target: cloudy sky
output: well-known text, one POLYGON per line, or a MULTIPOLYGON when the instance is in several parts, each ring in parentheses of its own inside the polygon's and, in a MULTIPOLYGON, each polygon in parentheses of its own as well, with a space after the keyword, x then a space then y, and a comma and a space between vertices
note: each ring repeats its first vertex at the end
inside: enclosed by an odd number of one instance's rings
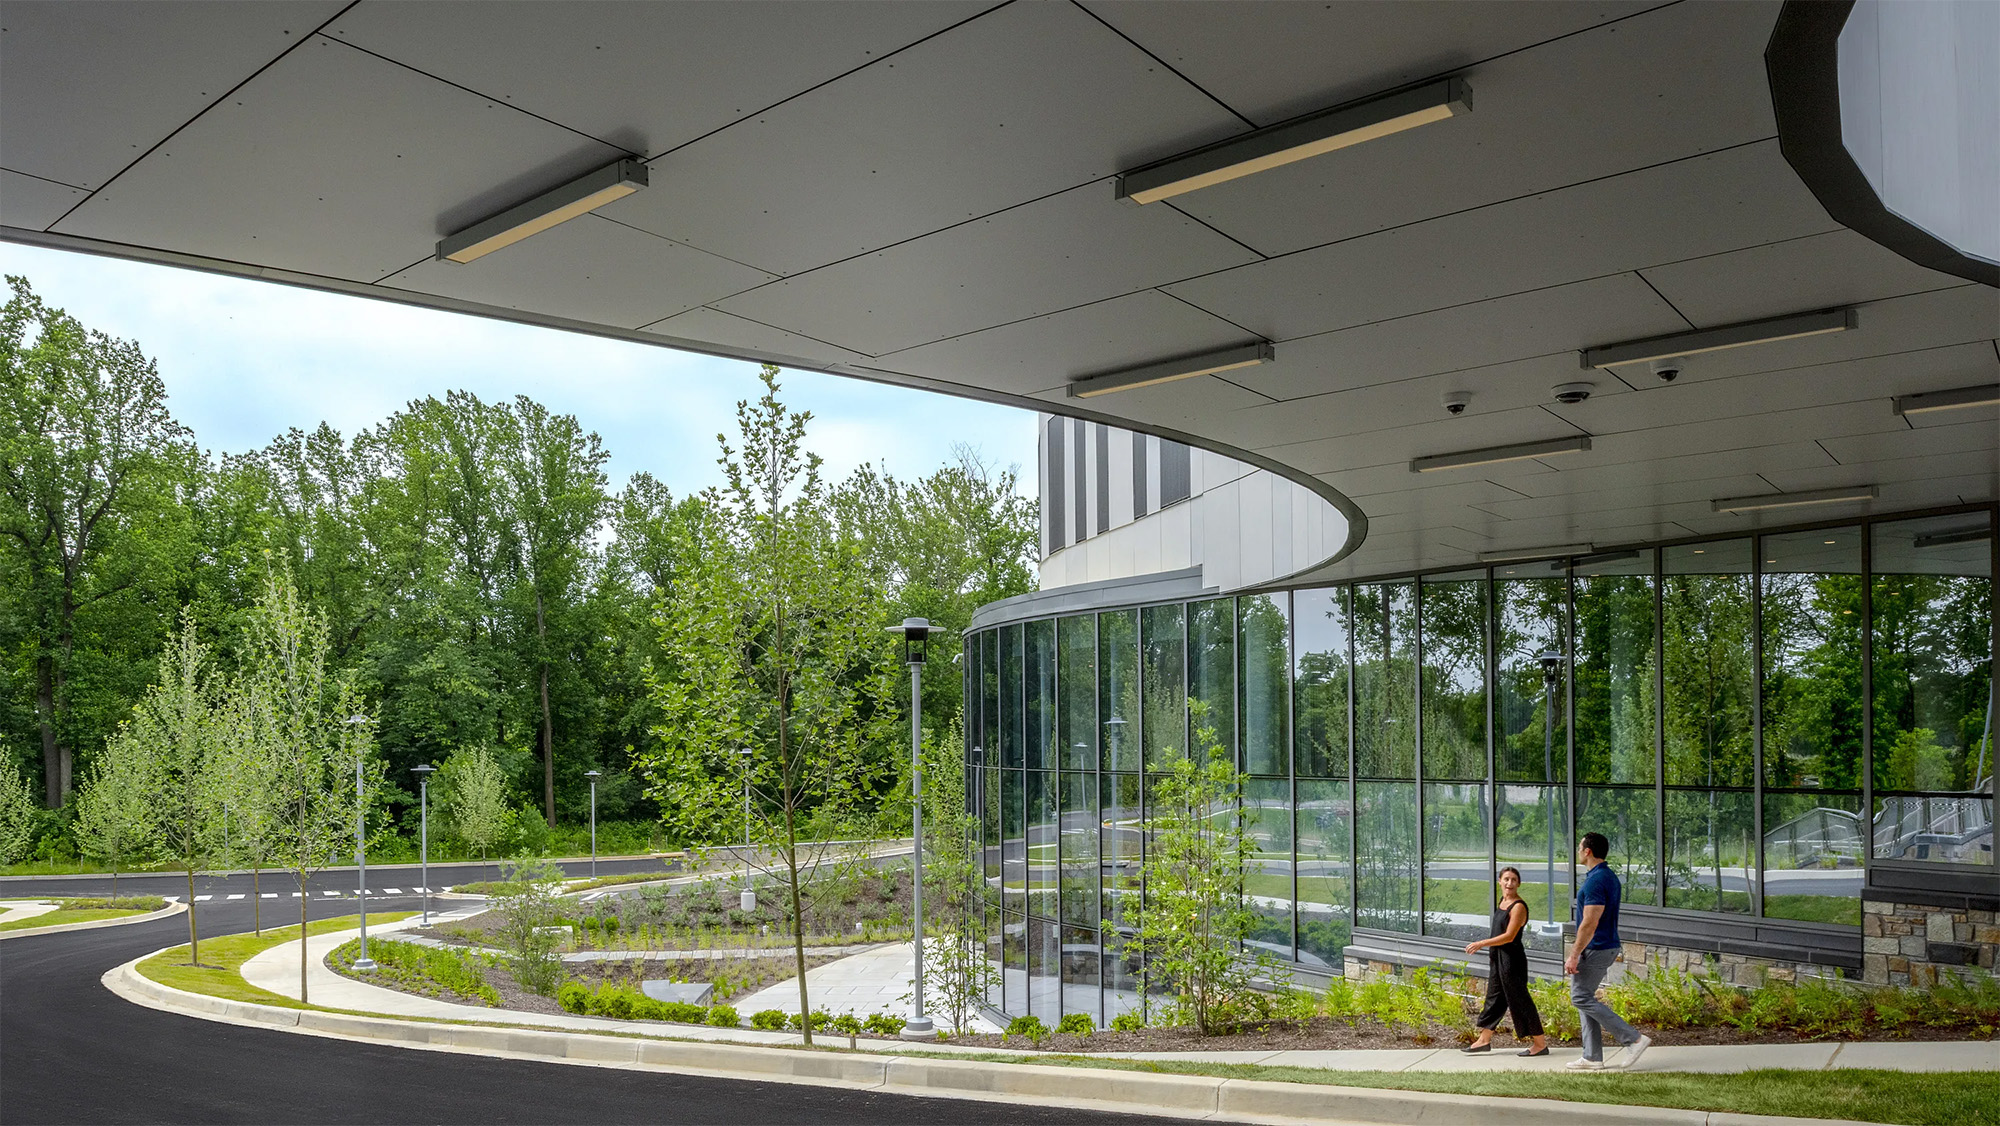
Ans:
MULTIPOLYGON (((716 434, 734 431, 735 403, 758 393, 755 365, 466 316, 133 262, 0 243, 0 273, 27 276, 38 294, 94 329, 135 341, 156 361, 174 414, 207 450, 234 453, 261 447, 291 426, 309 430, 325 420, 346 435, 374 425, 413 399, 466 389, 489 401, 526 394, 599 434, 612 457, 608 471, 615 488, 637 470, 651 471, 679 495, 718 482, 716 434)), ((837 479, 865 461, 879 462, 898 477, 917 477, 950 460, 954 442, 964 441, 1000 467, 1015 465, 1028 475, 1022 490, 1032 494, 1036 433, 1032 412, 806 372, 788 372, 781 382, 788 405, 814 413, 807 440, 837 479)))

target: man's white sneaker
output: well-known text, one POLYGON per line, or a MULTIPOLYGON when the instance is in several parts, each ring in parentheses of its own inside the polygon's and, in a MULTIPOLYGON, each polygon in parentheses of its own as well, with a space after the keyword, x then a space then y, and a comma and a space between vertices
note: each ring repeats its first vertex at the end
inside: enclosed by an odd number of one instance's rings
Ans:
POLYGON ((1653 1043, 1651 1037, 1642 1035, 1638 1040, 1629 1045, 1611 1066, 1621 1069, 1628 1069, 1635 1065, 1643 1054, 1653 1043))
POLYGON ((1604 1070, 1606 1066, 1602 1061, 1579 1058, 1570 1062, 1565 1065, 1568 1070, 1581 1071, 1591 1071, 1604 1070))

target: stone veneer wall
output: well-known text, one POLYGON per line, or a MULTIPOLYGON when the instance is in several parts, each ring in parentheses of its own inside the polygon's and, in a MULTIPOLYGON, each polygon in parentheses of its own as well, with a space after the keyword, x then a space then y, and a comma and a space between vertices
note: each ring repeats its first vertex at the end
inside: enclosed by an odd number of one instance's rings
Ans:
POLYGON ((1940 971, 1961 972, 1973 967, 1990 972, 1996 969, 1996 948, 2000 948, 2000 921, 1995 912, 1969 905, 1955 908, 1916 903, 1868 900, 1863 902, 1863 980, 1874 985, 1934 984, 1940 971))

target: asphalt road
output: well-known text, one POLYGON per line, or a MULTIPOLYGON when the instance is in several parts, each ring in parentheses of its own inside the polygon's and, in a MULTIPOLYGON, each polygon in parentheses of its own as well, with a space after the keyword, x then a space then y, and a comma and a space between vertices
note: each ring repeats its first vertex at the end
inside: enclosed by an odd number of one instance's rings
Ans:
MULTIPOLYGON (((0 943, 0 1123, 571 1123, 1069 1123, 1122 1121, 1118 1116, 1070 1110, 694 1077, 410 1050, 221 1024, 133 1005, 111 994, 98 979, 128 959, 187 940, 187 920, 179 915, 141 924, 10 940, 0 943)), ((221 935, 250 929, 253 900, 224 898, 250 892, 250 875, 197 877, 195 893, 215 898, 194 904, 201 933, 221 935)), ((108 893, 108 880, 53 877, 0 881, 0 897, 108 893)), ((354 873, 326 873, 308 887, 312 918, 353 913, 354 873)), ((416 870, 370 870, 370 909, 409 910, 419 905, 414 895, 376 897, 373 888, 416 884, 416 870)), ((266 923, 296 921, 299 903, 288 875, 265 873, 261 890, 284 898, 264 901, 266 923)), ((119 880, 120 894, 187 894, 186 879, 152 875, 119 880)), ((433 865, 431 887, 480 878, 492 868, 433 865)), ((659 861, 599 862, 599 873, 657 868, 659 861)))

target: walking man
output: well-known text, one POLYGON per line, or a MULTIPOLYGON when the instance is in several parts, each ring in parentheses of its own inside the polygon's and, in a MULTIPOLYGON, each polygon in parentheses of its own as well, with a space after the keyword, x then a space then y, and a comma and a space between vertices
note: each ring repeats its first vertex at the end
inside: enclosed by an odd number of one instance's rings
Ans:
POLYGON ((1574 942, 1566 957, 1565 971, 1572 976, 1572 1001, 1580 1016, 1583 1055, 1566 1066, 1572 1070, 1585 1071, 1632 1067, 1651 1044, 1651 1039, 1629 1024, 1596 995, 1622 947, 1617 928, 1623 887, 1605 861, 1610 844, 1603 834, 1591 831, 1582 837, 1577 850, 1577 862, 1586 872, 1576 891, 1573 913, 1577 926, 1574 942), (1603 1060, 1603 1036, 1607 1030, 1628 1046, 1616 1061, 1608 1065, 1603 1060))

